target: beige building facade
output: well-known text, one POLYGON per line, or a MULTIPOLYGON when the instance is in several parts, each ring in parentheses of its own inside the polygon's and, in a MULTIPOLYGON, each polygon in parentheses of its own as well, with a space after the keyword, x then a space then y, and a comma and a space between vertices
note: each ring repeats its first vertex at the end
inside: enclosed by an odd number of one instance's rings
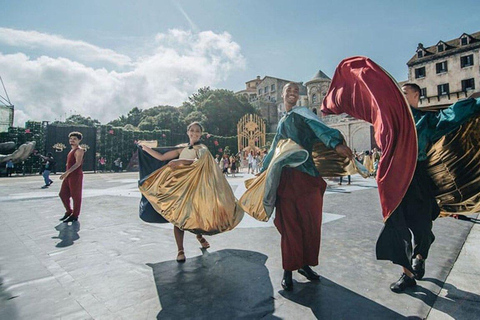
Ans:
POLYGON ((464 33, 457 38, 447 41, 440 41, 433 46, 425 47, 420 42, 417 48, 415 55, 407 62, 408 69, 408 81, 418 84, 421 89, 420 107, 433 108, 441 108, 452 104, 478 90, 480 85, 480 31, 472 34, 468 34, 464 33))
MULTIPOLYGON (((247 97, 249 102, 260 111, 267 124, 268 132, 275 132, 278 121, 285 112, 285 108, 283 103, 282 92, 283 87, 288 83, 294 81, 268 76, 263 77, 257 76, 257 78, 246 82, 246 89, 236 92, 235 94, 247 97)), ((295 82, 299 84, 300 92, 299 105, 308 105, 308 99, 306 93, 306 87, 301 83, 295 82)))
POLYGON ((322 104, 323 100, 327 93, 331 82, 331 80, 326 74, 319 70, 314 76, 313 78, 305 83, 306 89, 307 87, 308 107, 313 110, 318 112, 316 113, 320 115, 320 105, 322 104))

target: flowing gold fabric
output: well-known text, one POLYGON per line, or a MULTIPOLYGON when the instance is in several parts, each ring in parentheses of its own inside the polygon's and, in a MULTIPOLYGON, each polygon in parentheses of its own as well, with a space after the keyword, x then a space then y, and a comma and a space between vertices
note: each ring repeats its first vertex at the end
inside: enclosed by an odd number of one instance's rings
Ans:
MULTIPOLYGON (((198 234, 215 234, 230 230, 239 224, 243 217, 244 212, 237 204, 232 190, 226 179, 215 162, 208 150, 203 150, 203 153, 197 161, 190 165, 181 166, 173 171, 169 166, 165 166, 152 173, 142 184, 139 189, 157 212, 170 222, 179 228, 198 234)), ((205 145, 195 146, 195 149, 201 148, 206 149, 205 145)))
MULTIPOLYGON (((239 204, 247 214, 260 221, 268 221, 274 209, 276 198, 276 192, 280 181, 281 171, 284 166, 295 167, 300 165, 307 160, 309 155, 307 151, 290 139, 285 139, 278 142, 274 155, 269 165, 268 169, 263 172, 257 177, 245 181, 245 185, 247 190, 239 200, 239 204)), ((353 174, 361 172, 362 176, 369 177, 366 169, 359 163, 340 156, 333 150, 328 148, 322 143, 318 143, 314 145, 313 157, 316 167, 322 176, 339 176, 353 174)))
POLYGON ((443 137, 432 146, 427 154, 428 158, 428 171, 436 187, 435 194, 440 207, 442 215, 459 214, 470 214, 480 211, 480 115, 461 126, 458 130, 448 135, 443 137))
MULTIPOLYGON (((365 178, 369 178, 369 173, 367 169, 359 162, 356 159, 352 160, 343 157, 338 154, 333 149, 326 147, 322 142, 316 142, 313 147, 312 155, 315 165, 315 166, 322 177, 331 177, 351 175, 358 173, 365 178)), ((346 144, 345 141, 342 143, 346 144)))

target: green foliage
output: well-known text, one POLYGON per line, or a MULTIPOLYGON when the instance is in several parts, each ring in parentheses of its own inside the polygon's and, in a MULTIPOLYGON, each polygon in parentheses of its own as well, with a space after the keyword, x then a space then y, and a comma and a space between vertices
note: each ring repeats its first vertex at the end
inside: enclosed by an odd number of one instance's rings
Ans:
POLYGON ((187 129, 184 121, 183 116, 179 109, 171 106, 158 106, 148 109, 144 110, 142 114, 142 119, 137 127, 141 130, 162 130, 167 129, 173 132, 183 132, 187 129))
POLYGON ((101 124, 97 119, 93 119, 90 117, 85 117, 81 115, 77 114, 79 115, 72 115, 65 120, 65 122, 56 121, 55 124, 59 124, 78 125, 83 125, 93 127, 101 124))
MULTIPOLYGON (((226 136, 231 136, 237 134, 237 124, 241 117, 249 113, 257 113, 253 106, 249 102, 244 99, 239 99, 231 90, 219 89, 212 90, 208 88, 201 88, 199 92, 193 95, 189 99, 189 103, 194 106, 195 111, 191 112, 196 114, 200 113, 203 115, 202 122, 206 130, 212 134, 226 136)), ((185 117, 190 119, 190 114, 185 117)))
POLYGON ((238 145, 237 136, 229 136, 227 137, 208 134, 205 134, 202 139, 202 143, 206 145, 213 156, 217 154, 223 155, 223 154, 228 152, 228 154, 234 154, 238 153, 238 145))
POLYGON ((141 140, 156 140, 159 146, 165 146, 172 145, 172 138, 170 130, 158 130, 146 131, 138 130, 134 131, 125 129, 120 127, 113 127, 109 125, 102 125, 97 128, 97 158, 101 157, 105 157, 107 161, 106 166, 106 170, 112 170, 113 162, 115 159, 120 158, 126 168, 130 160, 137 149, 135 142, 141 140))

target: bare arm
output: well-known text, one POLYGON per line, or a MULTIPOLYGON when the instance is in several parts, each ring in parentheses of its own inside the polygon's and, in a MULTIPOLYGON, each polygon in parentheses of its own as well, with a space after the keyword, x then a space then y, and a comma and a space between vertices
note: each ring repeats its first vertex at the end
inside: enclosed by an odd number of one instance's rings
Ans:
POLYGON ((151 148, 145 145, 141 145, 142 149, 153 157, 161 161, 167 161, 175 158, 179 156, 182 149, 181 148, 169 151, 163 154, 154 150, 151 148))
POLYGON ((60 176, 60 180, 62 180, 66 178, 72 172, 78 168, 82 166, 82 163, 85 150, 83 149, 79 149, 79 152, 75 152, 75 164, 69 169, 60 176))

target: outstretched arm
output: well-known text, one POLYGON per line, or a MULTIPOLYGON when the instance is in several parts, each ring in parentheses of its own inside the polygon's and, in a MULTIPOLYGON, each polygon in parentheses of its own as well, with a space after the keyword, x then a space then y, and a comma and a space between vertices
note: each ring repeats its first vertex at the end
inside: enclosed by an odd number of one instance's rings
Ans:
POLYGON ((169 151, 163 154, 154 150, 146 145, 142 145, 140 144, 143 150, 149 154, 153 157, 161 161, 167 161, 172 159, 177 158, 182 150, 181 148, 169 151))
POLYGON ((431 138, 432 142, 437 140, 456 129, 474 115, 480 113, 480 100, 474 99, 463 99, 465 100, 460 100, 448 108, 435 113, 428 114, 429 118, 429 126, 433 129, 431 138))

